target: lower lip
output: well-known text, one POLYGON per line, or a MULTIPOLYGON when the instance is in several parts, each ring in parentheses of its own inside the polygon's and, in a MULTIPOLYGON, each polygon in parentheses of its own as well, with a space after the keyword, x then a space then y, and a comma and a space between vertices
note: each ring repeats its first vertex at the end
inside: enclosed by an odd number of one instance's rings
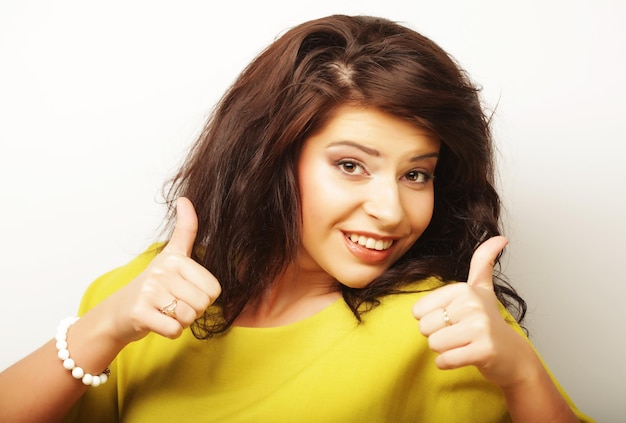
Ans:
POLYGON ((393 249, 395 245, 393 245, 389 248, 385 250, 379 250, 369 249, 359 244, 352 241, 346 236, 344 236, 345 241, 348 248, 350 252, 362 261, 372 263, 378 263, 384 261, 389 258, 393 249))

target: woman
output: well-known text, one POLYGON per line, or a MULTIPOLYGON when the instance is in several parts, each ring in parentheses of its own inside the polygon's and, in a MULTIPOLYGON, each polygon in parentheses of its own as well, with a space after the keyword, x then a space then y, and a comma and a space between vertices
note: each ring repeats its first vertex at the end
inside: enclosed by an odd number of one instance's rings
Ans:
POLYGON ((446 421, 587 421, 553 380, 506 306, 522 321, 526 304, 494 270, 506 240, 499 235, 499 198, 494 188, 490 131, 475 86, 451 58, 433 42, 410 29, 380 18, 332 16, 301 24, 284 34, 253 61, 224 96, 167 192, 174 226, 167 244, 156 244, 130 263, 103 276, 89 287, 81 306, 81 319, 62 322, 56 338, 0 375, 3 420, 18 421, 299 421, 446 421))

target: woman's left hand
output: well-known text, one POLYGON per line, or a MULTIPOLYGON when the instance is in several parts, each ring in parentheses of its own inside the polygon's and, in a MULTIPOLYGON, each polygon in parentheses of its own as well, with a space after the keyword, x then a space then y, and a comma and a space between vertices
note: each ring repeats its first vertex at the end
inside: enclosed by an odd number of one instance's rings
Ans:
POLYGON ((455 283, 442 287, 420 299, 413 307, 413 315, 419 320, 420 330, 423 335, 427 336, 430 348, 438 354, 435 363, 440 369, 452 369, 472 365, 476 366, 487 379, 503 388, 510 387, 523 382, 530 369, 538 363, 536 355, 528 342, 507 323, 500 312, 500 306, 494 291, 493 280, 493 271, 496 258, 508 242, 504 237, 498 236, 489 239, 479 246, 472 257, 467 283, 455 283))

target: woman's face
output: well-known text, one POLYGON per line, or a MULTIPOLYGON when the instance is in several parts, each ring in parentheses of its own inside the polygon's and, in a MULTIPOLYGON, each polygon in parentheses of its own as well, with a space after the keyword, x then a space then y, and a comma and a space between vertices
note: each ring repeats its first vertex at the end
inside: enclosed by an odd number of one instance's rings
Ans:
POLYGON ((425 230, 432 217, 434 201, 433 175, 435 170, 440 144, 430 132, 404 120, 376 109, 342 106, 337 109, 326 126, 305 141, 298 164, 298 174, 302 211, 302 239, 297 264, 301 272, 317 272, 334 283, 335 279, 350 287, 363 288, 388 268, 408 250, 425 230))

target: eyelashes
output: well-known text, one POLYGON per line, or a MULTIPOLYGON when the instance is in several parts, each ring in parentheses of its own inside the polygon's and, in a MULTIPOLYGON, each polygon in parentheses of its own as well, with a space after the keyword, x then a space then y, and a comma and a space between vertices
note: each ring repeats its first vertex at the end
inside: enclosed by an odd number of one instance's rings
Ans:
POLYGON ((409 172, 403 177, 408 181, 416 183, 425 184, 429 182, 434 179, 434 175, 432 173, 420 170, 413 170, 409 172))
MULTIPOLYGON (((364 164, 355 159, 342 159, 335 161, 335 165, 342 174, 349 176, 371 176, 364 164)), ((401 180, 406 181, 412 184, 421 185, 426 185, 435 178, 434 173, 421 169, 413 169, 405 173, 401 178, 401 180)))
POLYGON ((341 172, 350 175, 370 175, 366 171, 364 165, 357 161, 353 159, 341 159, 336 162, 336 166, 338 167, 341 172))

